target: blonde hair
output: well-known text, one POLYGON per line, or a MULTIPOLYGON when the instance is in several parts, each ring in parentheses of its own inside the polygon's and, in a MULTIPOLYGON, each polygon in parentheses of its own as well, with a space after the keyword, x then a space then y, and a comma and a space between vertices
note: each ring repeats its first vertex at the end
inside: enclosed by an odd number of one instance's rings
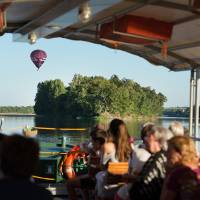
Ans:
POLYGON ((186 136, 176 136, 174 137, 168 141, 168 147, 173 149, 181 155, 182 157, 180 161, 180 164, 186 165, 189 164, 198 165, 199 161, 198 156, 195 145, 193 141, 193 140, 186 136))

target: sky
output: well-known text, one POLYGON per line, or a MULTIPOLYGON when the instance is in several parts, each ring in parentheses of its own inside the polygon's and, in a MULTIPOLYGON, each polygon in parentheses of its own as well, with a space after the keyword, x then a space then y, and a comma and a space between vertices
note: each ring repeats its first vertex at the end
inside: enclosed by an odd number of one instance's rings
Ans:
POLYGON ((60 38, 52 39, 40 39, 33 45, 21 42, 13 42, 12 35, 6 34, 0 38, 0 58, 1 62, 0 67, 0 106, 25 106, 34 105, 34 100, 37 90, 38 83, 46 80, 61 79, 66 86, 70 83, 75 73, 87 76, 93 76, 97 75, 109 78, 115 73, 120 79, 125 78, 130 79, 138 83, 144 87, 150 87, 155 90, 164 94, 168 99, 164 106, 166 107, 183 106, 189 106, 189 88, 190 72, 173 72, 162 66, 154 66, 144 59, 122 51, 110 49, 102 46, 86 42, 74 41, 60 38), (32 62, 30 58, 30 53, 37 49, 41 49, 47 52, 47 59, 38 72, 37 69, 32 62))

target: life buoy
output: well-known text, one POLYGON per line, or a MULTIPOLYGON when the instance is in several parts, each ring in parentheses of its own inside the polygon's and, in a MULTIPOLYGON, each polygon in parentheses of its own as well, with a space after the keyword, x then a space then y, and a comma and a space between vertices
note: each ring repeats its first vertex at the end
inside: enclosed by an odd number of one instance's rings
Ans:
POLYGON ((75 173, 73 169, 73 162, 74 160, 77 156, 79 152, 76 151, 80 151, 80 147, 79 146, 75 146, 65 155, 60 163, 59 170, 60 168, 60 173, 66 178, 71 178, 75 177, 75 173))
MULTIPOLYGON (((84 169, 81 170, 79 165, 77 168, 77 161, 81 158, 85 161, 88 154, 80 151, 80 147, 79 146, 75 146, 65 155, 60 163, 59 167, 61 174, 65 177, 63 178, 69 179, 73 178, 77 175, 80 175, 80 172, 83 173, 85 173, 84 169), (76 159, 76 163, 75 161, 76 159), (74 165, 75 163, 75 167, 74 165)), ((84 163, 82 163, 84 166, 85 167, 84 163)))

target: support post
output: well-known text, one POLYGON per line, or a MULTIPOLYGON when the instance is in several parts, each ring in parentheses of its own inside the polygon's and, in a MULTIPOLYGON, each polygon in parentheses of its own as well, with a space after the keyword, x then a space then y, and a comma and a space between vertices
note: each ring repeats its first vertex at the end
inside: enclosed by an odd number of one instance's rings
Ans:
POLYGON ((190 108, 189 123, 189 133, 191 138, 193 135, 193 114, 194 98, 194 94, 195 90, 194 92, 195 87, 194 72, 193 68, 191 71, 190 84, 190 108))
POLYGON ((64 136, 62 136, 61 140, 61 144, 62 148, 66 148, 67 140, 68 139, 64 136))
POLYGON ((199 123, 199 94, 200 78, 200 71, 198 68, 196 71, 196 87, 195 102, 195 137, 198 137, 199 123))

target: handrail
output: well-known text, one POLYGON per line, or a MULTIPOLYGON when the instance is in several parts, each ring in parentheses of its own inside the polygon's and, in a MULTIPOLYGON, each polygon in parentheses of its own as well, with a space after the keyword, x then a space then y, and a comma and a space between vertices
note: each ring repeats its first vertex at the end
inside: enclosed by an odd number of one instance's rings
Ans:
POLYGON ((88 129, 84 128, 57 128, 43 127, 33 127, 34 129, 43 130, 54 130, 69 131, 85 131, 88 129))
POLYGON ((47 154, 52 155, 64 155, 69 154, 67 155, 71 154, 82 153, 89 153, 87 151, 83 150, 76 150, 78 151, 73 151, 69 152, 71 151, 65 152, 50 152, 46 151, 45 153, 44 151, 42 152, 41 150, 40 154, 45 154, 49 155, 47 154))
POLYGON ((38 179, 47 180, 55 181, 55 178, 42 177, 33 175, 32 178, 38 179))
POLYGON ((43 152, 45 151, 41 151, 40 154, 41 154, 45 155, 43 154, 48 155, 66 155, 68 153, 66 152, 52 152, 48 151, 50 152, 47 151, 43 152))
POLYGON ((196 141, 200 142, 200 138, 198 137, 199 138, 195 137, 189 137, 192 139, 195 141, 196 141))

